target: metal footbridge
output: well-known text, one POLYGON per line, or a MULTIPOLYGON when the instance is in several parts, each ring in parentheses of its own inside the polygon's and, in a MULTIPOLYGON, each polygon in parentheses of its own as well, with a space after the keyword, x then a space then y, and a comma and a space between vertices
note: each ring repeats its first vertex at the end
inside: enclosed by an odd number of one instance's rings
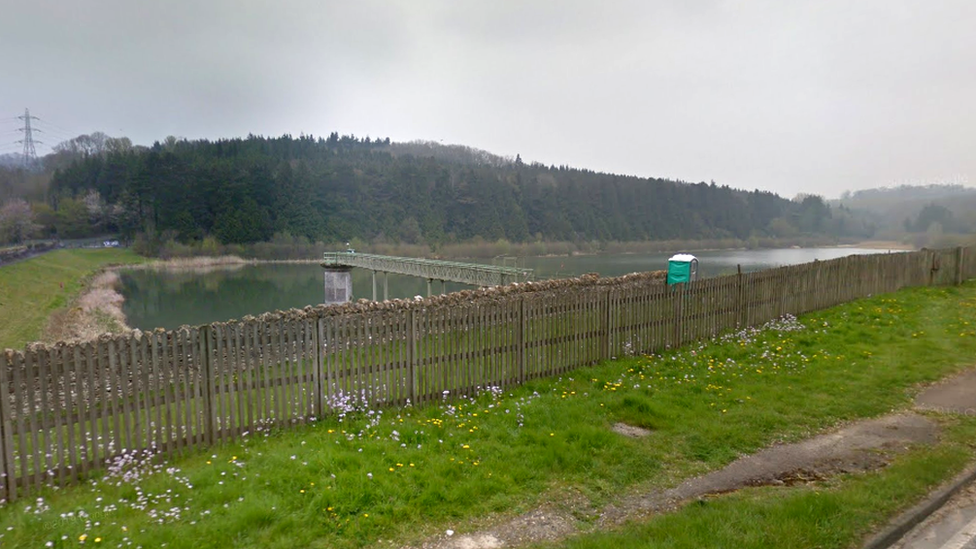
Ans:
MULTIPOLYGON (((456 262, 428 259, 387 256, 346 251, 348 252, 325 252, 322 266, 326 268, 344 268, 357 267, 371 270, 373 274, 373 300, 377 298, 376 283, 376 273, 380 272, 414 276, 427 279, 429 296, 431 282, 435 280, 443 282, 448 281, 483 287, 528 281, 533 273, 533 269, 456 262)), ((384 300, 387 294, 387 285, 384 279, 384 300)))

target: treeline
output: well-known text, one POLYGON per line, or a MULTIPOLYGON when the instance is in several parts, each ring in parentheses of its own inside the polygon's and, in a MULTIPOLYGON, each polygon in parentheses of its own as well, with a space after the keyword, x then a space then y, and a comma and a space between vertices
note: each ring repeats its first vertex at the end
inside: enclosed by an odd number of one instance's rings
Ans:
POLYGON ((956 184, 933 184, 924 186, 901 186, 893 188, 878 188, 846 193, 838 200, 834 201, 831 206, 847 208, 860 218, 868 221, 877 227, 876 236, 881 239, 907 241, 918 247, 948 247, 972 243, 976 228, 976 189, 956 184))
POLYGON ((37 221, 50 236, 79 237, 84 232, 119 232, 125 239, 166 240, 192 244, 209 238, 225 245, 269 241, 276 233, 302 237, 310 241, 341 242, 353 240, 429 245, 433 248, 478 237, 486 241, 638 241, 642 240, 788 238, 806 235, 868 237, 873 229, 842 208, 831 209, 818 195, 789 201, 770 192, 737 190, 718 185, 616 175, 502 158, 476 149, 417 142, 402 144, 333 134, 326 138, 281 136, 209 141, 168 140, 148 148, 113 147, 83 154, 54 171, 45 205, 37 208, 37 221))

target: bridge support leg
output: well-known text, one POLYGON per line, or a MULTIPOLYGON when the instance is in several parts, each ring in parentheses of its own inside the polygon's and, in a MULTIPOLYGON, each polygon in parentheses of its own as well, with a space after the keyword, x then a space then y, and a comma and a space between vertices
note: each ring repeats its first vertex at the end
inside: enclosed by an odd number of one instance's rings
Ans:
POLYGON ((383 289, 383 293, 384 301, 387 301, 389 299, 388 294, 388 282, 389 272, 384 272, 383 289))
POLYGON ((430 297, 431 295, 431 287, 432 279, 427 279, 427 297, 430 297))
POLYGON ((372 272, 372 300, 375 301, 377 300, 377 292, 376 275, 376 271, 374 270, 370 272, 372 272))

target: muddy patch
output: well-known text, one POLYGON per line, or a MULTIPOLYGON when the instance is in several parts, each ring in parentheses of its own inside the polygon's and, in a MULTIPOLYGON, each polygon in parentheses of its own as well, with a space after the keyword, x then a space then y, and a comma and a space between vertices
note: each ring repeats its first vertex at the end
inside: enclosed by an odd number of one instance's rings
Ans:
POLYGON ((599 511, 590 510, 580 496, 562 504, 549 504, 483 531, 464 535, 442 536, 424 543, 423 549, 488 549, 514 547, 546 541, 555 541, 595 528, 609 528, 628 520, 675 509, 690 501, 751 486, 772 485, 789 485, 818 481, 840 473, 860 472, 883 467, 897 454, 916 444, 931 444, 937 441, 940 427, 932 420, 917 413, 901 413, 855 423, 835 431, 796 443, 777 445, 740 459, 719 470, 684 482, 675 488, 625 497, 599 511))
POLYGON ((914 444, 930 444, 937 441, 939 427, 934 421, 919 414, 903 413, 855 423, 839 430, 796 443, 777 445, 740 459, 719 470, 684 482, 674 489, 626 498, 605 509, 599 522, 606 525, 618 523, 645 514, 664 511, 678 506, 684 502, 710 495, 730 492, 749 486, 796 484, 821 480, 837 474, 872 470, 886 465, 894 455, 904 451, 914 444))
POLYGON ((650 435, 652 431, 640 427, 631 425, 624 423, 616 423, 612 426, 612 430, 617 433, 632 438, 642 438, 650 435))

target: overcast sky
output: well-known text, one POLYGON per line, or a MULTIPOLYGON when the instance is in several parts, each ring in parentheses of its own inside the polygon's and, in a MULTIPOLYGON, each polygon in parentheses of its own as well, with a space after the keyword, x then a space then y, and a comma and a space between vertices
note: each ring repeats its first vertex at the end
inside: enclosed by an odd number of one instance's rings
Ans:
POLYGON ((146 145, 172 134, 188 139, 331 132, 468 145, 507 156, 609 172, 726 184, 738 188, 771 190, 790 198, 800 192, 835 196, 844 190, 903 184, 960 183, 976 187, 976 3, 971 0, 765 1, 568 1, 496 0, 475 1, 187 0, 0 0, 0 51, 4 52, 0 85, 0 153, 16 151, 18 117, 28 106, 46 143, 98 130, 146 145))

